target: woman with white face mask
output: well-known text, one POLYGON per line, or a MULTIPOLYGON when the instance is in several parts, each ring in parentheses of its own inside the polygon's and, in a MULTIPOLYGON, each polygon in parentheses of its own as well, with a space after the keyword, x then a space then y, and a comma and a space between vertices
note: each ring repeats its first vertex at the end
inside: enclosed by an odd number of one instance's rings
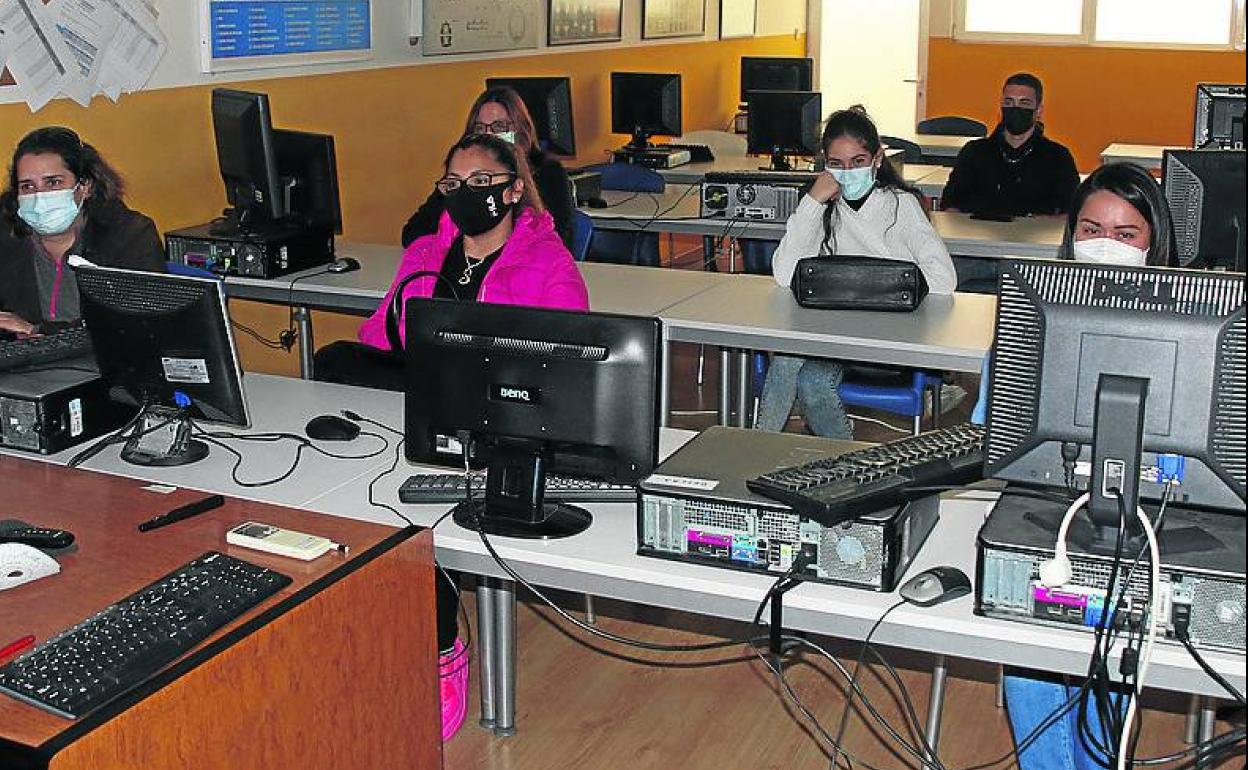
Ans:
MULTIPOLYGON (((575 207, 568 175, 559 160, 543 151, 538 143, 537 130, 524 103, 513 88, 502 86, 486 89, 470 107, 462 136, 489 134, 508 142, 522 152, 532 173, 535 189, 544 209, 552 216, 556 231, 566 247, 572 248, 572 219, 575 207)), ((409 219, 403 228, 401 241, 405 248, 419 237, 436 233, 443 208, 443 197, 433 193, 409 219)))
MULTIPOLYGON (((1175 263, 1176 246, 1169 208, 1158 184, 1142 167, 1120 162, 1098 168, 1075 190, 1058 256, 1079 262, 1130 267, 1168 267, 1175 263)), ((1004 680, 1006 703, 1015 741, 1019 741, 1060 710, 1081 687, 1077 681, 1046 675, 1034 675, 1018 670, 1007 670, 1004 680)), ((1020 770, 1098 770, 1106 758, 1090 748, 1080 734, 1078 708, 1071 708, 1047 727, 1019 756, 1020 770)), ((980 398, 971 420, 983 424, 987 405, 987 362, 981 382, 980 398)), ((1093 736, 1102 736, 1100 715, 1089 704, 1082 718, 1093 736)))
MULTIPOLYGON (((772 275, 781 286, 789 286, 797 260, 818 255, 841 256, 866 256, 917 263, 933 294, 952 294, 957 284, 956 274, 948 251, 928 220, 921 193, 904 181, 893 166, 884 161, 884 150, 876 127, 861 105, 834 112, 827 120, 821 142, 827 171, 821 173, 786 224, 786 232, 772 258, 772 275)), ((842 363, 831 359, 805 358, 775 354, 772 358, 762 393, 756 428, 778 432, 786 426, 795 401, 813 434, 847 440, 853 433, 838 391, 842 376, 842 363)))
POLYGON ((72 268, 67 268, 67 257, 78 255, 98 265, 164 272, 164 248, 152 220, 124 206, 122 180, 91 145, 84 143, 72 129, 47 126, 29 133, 16 147, 10 168, 7 188, 0 196, 0 333, 24 335, 50 331, 79 321, 79 298, 72 268))

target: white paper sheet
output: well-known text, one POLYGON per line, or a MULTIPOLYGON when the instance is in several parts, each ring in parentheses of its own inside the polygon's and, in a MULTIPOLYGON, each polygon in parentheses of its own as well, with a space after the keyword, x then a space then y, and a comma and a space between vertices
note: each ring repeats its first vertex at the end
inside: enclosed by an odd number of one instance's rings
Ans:
POLYGON ((83 81, 76 71, 75 59, 56 29, 52 15, 40 0, 7 0, 0 4, 0 28, 9 48, 6 63, 17 84, 17 88, 32 111, 38 111, 65 88, 80 93, 83 81))
POLYGON ((89 105, 90 98, 97 90, 107 49, 118 27, 119 16, 111 5, 101 0, 59 0, 54 7, 57 29, 76 61, 81 82, 74 82, 74 87, 66 90, 66 94, 85 106, 89 105))
POLYGON ((106 52, 100 88, 115 101, 116 86, 120 86, 120 91, 131 92, 140 89, 150 80, 167 47, 167 42, 157 23, 155 14, 150 6, 140 0, 95 0, 111 7, 118 17, 118 25, 106 52))

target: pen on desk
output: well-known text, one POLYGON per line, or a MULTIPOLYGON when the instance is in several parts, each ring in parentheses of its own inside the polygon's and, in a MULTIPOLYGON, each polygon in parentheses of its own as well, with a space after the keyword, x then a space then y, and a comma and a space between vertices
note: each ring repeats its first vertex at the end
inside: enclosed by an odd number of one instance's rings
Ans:
POLYGON ((168 511, 138 525, 138 531, 145 532, 180 521, 222 506, 225 501, 223 495, 212 495, 200 500, 168 511))
POLYGON ((14 641, 0 649, 0 662, 10 657, 20 653, 34 644, 35 640, 35 635, 27 635, 14 641))

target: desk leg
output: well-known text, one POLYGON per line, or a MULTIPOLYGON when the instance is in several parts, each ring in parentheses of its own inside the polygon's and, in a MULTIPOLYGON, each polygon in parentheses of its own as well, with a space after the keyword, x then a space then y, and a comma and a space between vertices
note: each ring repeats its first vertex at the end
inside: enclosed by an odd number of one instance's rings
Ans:
POLYGON ((298 333, 298 341, 300 352, 300 374, 303 379, 313 379, 313 366, 314 345, 311 312, 306 306, 295 306, 292 310, 298 333))
POLYGON ((512 580, 496 579, 495 584, 496 591, 495 600, 496 621, 493 630, 495 638, 495 695, 496 717, 494 727, 495 735, 503 737, 515 735, 516 691, 516 654, 517 650, 515 622, 516 606, 515 584, 512 580))
MULTIPOLYGON (((1211 740, 1215 734, 1217 716, 1216 711, 1217 702, 1214 698, 1204 697, 1202 701, 1199 717, 1198 740, 1203 743, 1211 740)), ((1196 755, 1195 770, 1209 770, 1214 766, 1205 752, 1201 752, 1196 755)))
POLYGON ((704 258, 703 269, 712 272, 718 272, 716 257, 717 257, 716 248, 716 239, 712 236, 704 235, 702 239, 703 247, 703 256, 704 258))
POLYGON ((750 383, 752 374, 751 359, 752 351, 743 349, 738 351, 737 392, 737 426, 744 428, 752 427, 749 420, 751 388, 750 383))
MULTIPOLYGON (((934 754, 938 752, 939 737, 947 672, 947 665, 945 656, 937 655, 934 660, 928 712, 925 731, 927 742, 934 754)), ((935 756, 928 755, 928 759, 935 761, 935 756)))
POLYGON ((659 382, 659 425, 665 427, 670 426, 671 374, 672 343, 667 338, 665 329, 660 365, 659 382))
POLYGON ((497 592, 493 585, 493 578, 482 577, 478 579, 477 600, 477 658, 480 689, 481 709, 480 726, 487 729, 492 729, 496 721, 495 682, 497 674, 495 667, 495 627, 497 592))
POLYGON ((720 355, 718 424, 726 426, 731 425, 731 383, 732 379, 731 360, 731 351, 727 348, 720 348, 720 355))

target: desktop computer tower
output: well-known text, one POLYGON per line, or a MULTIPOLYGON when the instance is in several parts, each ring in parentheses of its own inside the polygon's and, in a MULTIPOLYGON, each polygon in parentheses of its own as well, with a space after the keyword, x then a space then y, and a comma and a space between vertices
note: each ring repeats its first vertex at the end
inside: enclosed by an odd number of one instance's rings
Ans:
POLYGON ((89 355, 50 363, 29 371, 0 372, 0 446, 43 454, 52 454, 96 438, 122 426, 126 409, 110 399, 109 390, 95 370, 95 362, 89 355))
POLYGON ((218 232, 213 224, 206 224, 168 232, 165 236, 167 259, 172 262, 224 275, 234 275, 259 278, 273 278, 330 263, 334 260, 334 236, 331 230, 282 225, 268 225, 254 232, 218 232))

